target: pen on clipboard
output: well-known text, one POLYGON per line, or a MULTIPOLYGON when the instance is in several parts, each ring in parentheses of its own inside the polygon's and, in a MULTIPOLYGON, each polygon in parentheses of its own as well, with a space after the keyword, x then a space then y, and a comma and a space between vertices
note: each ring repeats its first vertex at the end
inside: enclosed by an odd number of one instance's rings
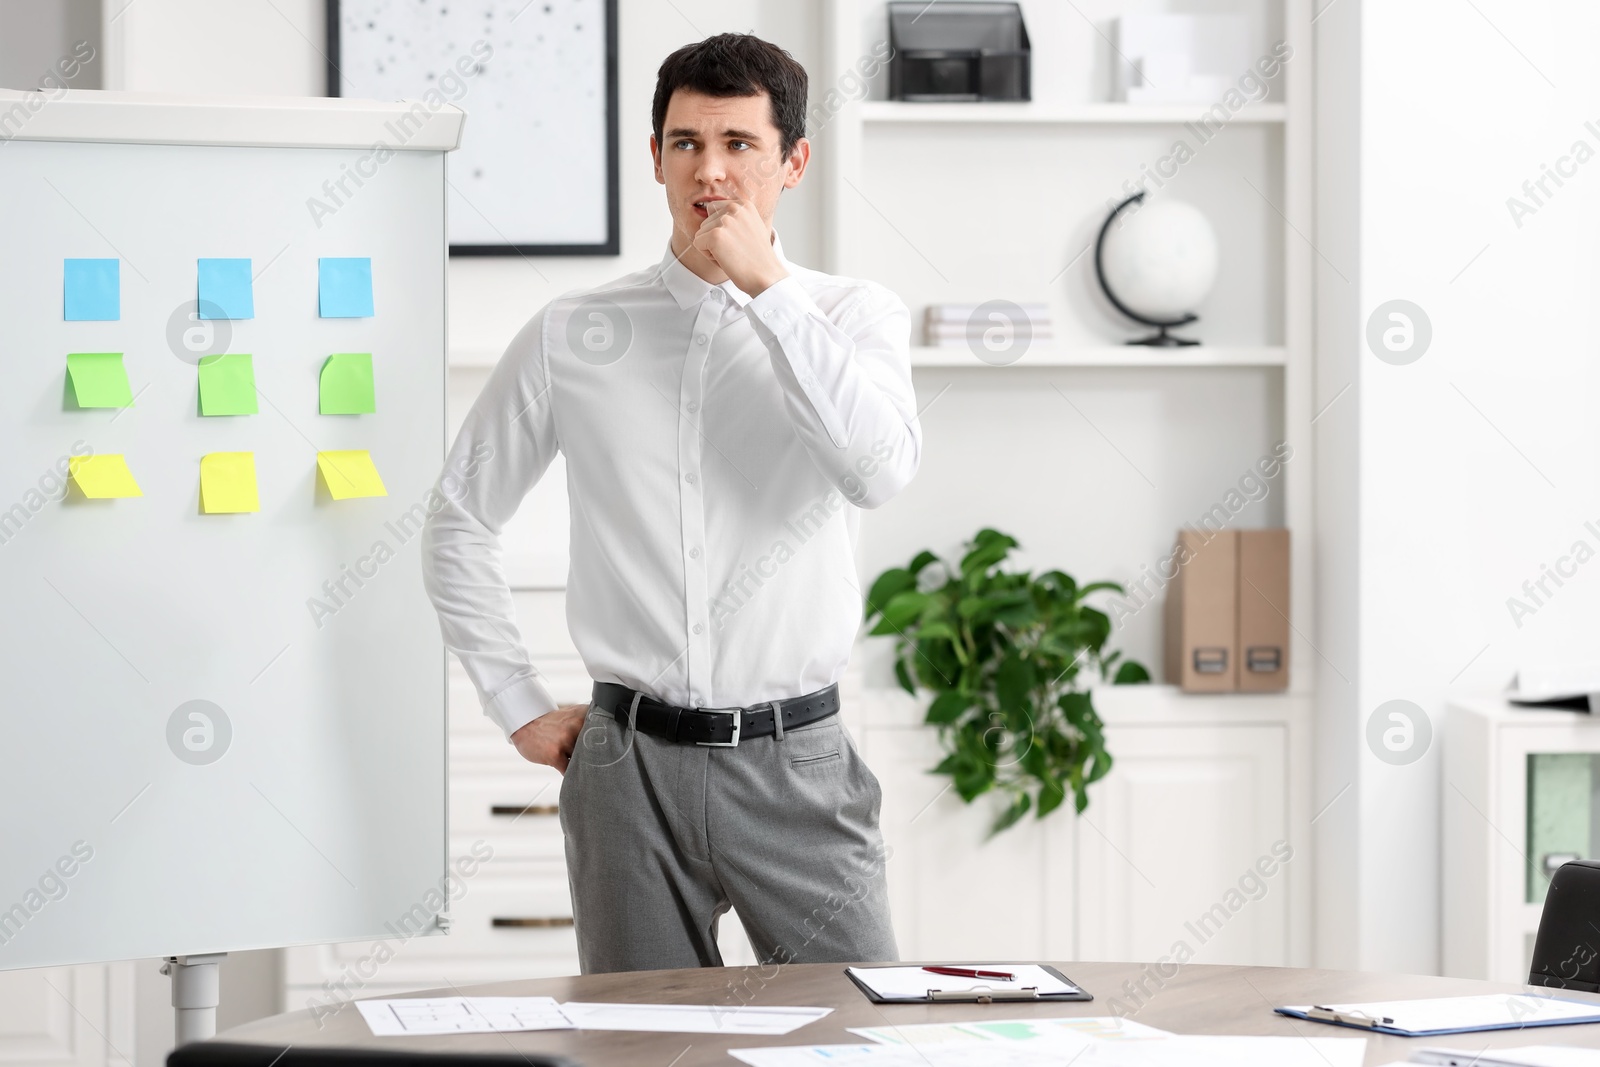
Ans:
POLYGON ((990 978, 1010 981, 1015 979, 1015 975, 1010 972, 967 968, 938 966, 923 966, 923 971, 949 976, 972 978, 990 978))
POLYGON ((1391 1026, 1395 1023, 1393 1018, 1385 1016, 1374 1017, 1361 1012, 1343 1012, 1322 1006, 1314 1005, 1304 1013, 1308 1019, 1352 1025, 1371 1029, 1380 1026, 1391 1026))

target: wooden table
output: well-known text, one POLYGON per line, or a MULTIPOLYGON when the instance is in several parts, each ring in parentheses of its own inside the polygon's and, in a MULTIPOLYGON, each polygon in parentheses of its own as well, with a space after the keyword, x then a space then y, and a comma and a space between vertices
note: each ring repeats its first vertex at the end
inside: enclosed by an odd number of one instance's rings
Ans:
MULTIPOLYGON (((1424 976, 1286 968, 1186 965, 1167 978, 1154 965, 1080 962, 1054 965, 1097 998, 1093 1001, 1034 1004, 874 1005, 832 964, 637 972, 510 982, 446 989, 412 995, 550 996, 563 1001, 832 1006, 831 1015, 782 1037, 729 1037, 706 1034, 569 1031, 375 1038, 357 1011, 347 1006, 317 1022, 309 1008, 263 1019, 217 1035, 226 1040, 299 1045, 385 1044, 409 1049, 556 1051, 592 1067, 619 1065, 654 1067, 738 1066, 726 1051, 734 1047, 862 1042, 845 1027, 963 1020, 1111 1014, 1114 1000, 1128 1006, 1133 1020, 1178 1033, 1342 1037, 1362 1037, 1358 1030, 1292 1019, 1273 1013, 1274 1006, 1525 991, 1521 986, 1424 976), (1146 990, 1140 1004, 1123 983, 1146 990)), ((1600 1048, 1600 1023, 1427 1038, 1368 1036, 1367 1066, 1406 1059, 1411 1049, 1426 1044, 1477 1050, 1529 1044, 1566 1044, 1600 1048)), ((1562 992, 1563 996, 1600 1004, 1600 996, 1562 992)))

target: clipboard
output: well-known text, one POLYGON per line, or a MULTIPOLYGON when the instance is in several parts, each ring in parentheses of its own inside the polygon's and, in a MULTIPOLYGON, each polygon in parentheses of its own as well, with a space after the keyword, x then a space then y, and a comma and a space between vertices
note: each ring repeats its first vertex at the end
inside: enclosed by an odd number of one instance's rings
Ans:
POLYGON ((1511 1018, 1493 1018, 1493 1012, 1506 1010, 1505 1005, 1519 995, 1498 994, 1479 997, 1443 998, 1413 1002, 1419 1005, 1431 1005, 1455 1001, 1464 1007, 1476 1001, 1487 1002, 1483 1019, 1464 1023, 1453 1021, 1446 1025, 1405 1025, 1405 1001, 1366 1005, 1287 1007, 1274 1008, 1275 1012, 1282 1015, 1393 1036, 1417 1037, 1553 1026, 1600 1023, 1600 1004, 1548 996, 1523 994, 1522 998, 1561 1006, 1556 1016, 1540 1018, 1536 1011, 1527 1014, 1513 1013, 1511 1018), (1395 1012, 1395 1016, 1373 1013, 1362 1009, 1378 1007, 1395 1012))
POLYGON ((997 980, 978 987, 948 989, 940 988, 941 975, 926 973, 927 988, 921 994, 911 993, 885 995, 871 985, 862 975, 876 971, 921 970, 920 966, 892 964, 878 967, 846 967, 843 972, 873 1004, 949 1002, 984 1004, 998 1002, 1031 1001, 1092 1001, 1093 996, 1055 968, 1047 965, 1008 965, 1019 970, 1024 968, 1043 972, 1045 976, 1065 986, 1067 990, 1052 990, 1041 993, 1038 985, 1017 985, 997 980))

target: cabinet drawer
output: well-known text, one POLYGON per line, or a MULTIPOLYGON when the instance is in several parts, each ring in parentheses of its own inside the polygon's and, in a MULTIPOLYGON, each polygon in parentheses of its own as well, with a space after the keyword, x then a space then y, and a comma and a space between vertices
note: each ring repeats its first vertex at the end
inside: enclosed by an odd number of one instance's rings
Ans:
POLYGON ((359 989, 381 986, 427 987, 577 972, 576 944, 569 890, 564 867, 558 863, 486 863, 479 866, 473 876, 464 880, 465 892, 450 905, 450 934, 405 936, 413 928, 391 923, 392 937, 291 950, 287 977, 288 985, 323 984, 359 989))
POLYGON ((513 955, 528 959, 575 949, 570 892, 564 863, 539 863, 491 862, 480 868, 460 900, 454 902, 451 911, 451 931, 438 951, 444 955, 489 956, 513 955))
POLYGON ((563 860, 563 837, 558 820, 557 803, 562 777, 551 768, 524 763, 524 769, 516 774, 490 773, 468 768, 453 768, 450 780, 451 832, 457 853, 473 841, 483 840, 493 849, 496 862, 511 860, 563 860))

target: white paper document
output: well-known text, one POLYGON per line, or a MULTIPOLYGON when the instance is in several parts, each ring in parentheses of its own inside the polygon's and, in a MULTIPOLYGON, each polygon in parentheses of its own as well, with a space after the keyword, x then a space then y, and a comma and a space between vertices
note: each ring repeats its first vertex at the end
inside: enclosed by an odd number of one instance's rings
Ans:
POLYGON ((1039 995, 1080 993, 1080 989, 1043 967, 1035 965, 985 963, 981 964, 961 964, 963 968, 1007 972, 1015 977, 1011 980, 988 978, 966 978, 933 973, 921 967, 846 967, 848 973, 886 1000, 927 1000, 928 991, 1013 991, 1035 986, 1039 995))
POLYGON ((987 1019, 976 1021, 851 1028, 849 1032, 879 1043, 916 1045, 945 1044, 964 1042, 1053 1039, 1070 1036, 1106 1040, 1150 1040, 1173 1036, 1168 1032, 1117 1016, 1081 1016, 1075 1017, 1012 1019, 987 1019))
POLYGON ((563 1013, 579 1029, 669 1032, 688 1032, 763 1035, 782 1035, 826 1016, 833 1009, 822 1007, 785 1007, 738 1005, 695 1005, 567 1002, 560 1006, 563 1013))
MULTIPOLYGON (((1561 1021, 1600 1017, 1600 1005, 1535 994, 1491 994, 1485 995, 1346 1004, 1326 1004, 1320 1006, 1340 1013, 1357 1014, 1378 1020, 1393 1020, 1382 1025, 1414 1033, 1467 1030, 1552 1023, 1561 1021)), ((1290 1007, 1294 1011, 1311 1011, 1312 1005, 1290 1007)))
POLYGON ((1411 1057, 1411 1063, 1432 1064, 1441 1067, 1466 1067, 1469 1063, 1480 1067, 1600 1067, 1600 1049, 1558 1045, 1540 1045, 1487 1049, 1450 1049, 1427 1047, 1416 1050, 1411 1057))
POLYGON ((560 1009, 553 997, 449 997, 445 998, 401 998, 356 1001, 356 1006, 374 1034, 381 1036, 441 1034, 463 1032, 510 1032, 551 1029, 571 1029, 573 1025, 560 1009))
POLYGON ((731 1050, 730 1055, 752 1067, 964 1067, 1128 1067, 1361 1067, 1365 1054, 1366 1039, 1171 1035, 1149 1040, 1102 1040, 1064 1033, 1049 1037, 1009 1040, 958 1040, 944 1043, 914 1044, 783 1046, 731 1050))
POLYGON ((781 1046, 730 1050, 730 1055, 751 1067, 920 1067, 1062 1067, 1069 1062, 1069 1056, 1057 1044, 1029 1042, 962 1042, 954 1044, 922 1045, 917 1046, 881 1044, 851 1045, 781 1046))
POLYGON ((1341 1038, 1198 1035, 1173 1035, 1163 1040, 1128 1042, 1097 1041, 1077 1062, 1075 1067, 1242 1067, 1362 1067, 1365 1059, 1366 1038, 1341 1038))

